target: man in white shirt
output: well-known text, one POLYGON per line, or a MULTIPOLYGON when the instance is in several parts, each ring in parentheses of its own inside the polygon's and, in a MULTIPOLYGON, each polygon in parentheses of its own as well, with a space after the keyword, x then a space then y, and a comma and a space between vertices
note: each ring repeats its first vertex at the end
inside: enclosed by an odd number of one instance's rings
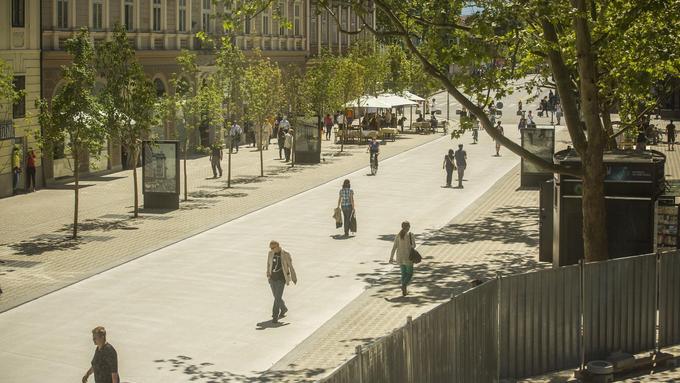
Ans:
POLYGON ((240 139, 243 132, 242 128, 235 122, 234 122, 230 130, 230 152, 232 152, 235 145, 236 151, 237 154, 238 152, 240 139))

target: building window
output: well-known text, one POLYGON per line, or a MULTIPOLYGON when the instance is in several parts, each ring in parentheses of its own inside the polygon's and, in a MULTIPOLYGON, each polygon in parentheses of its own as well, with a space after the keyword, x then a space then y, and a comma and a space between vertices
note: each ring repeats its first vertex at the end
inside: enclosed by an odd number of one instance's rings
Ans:
POLYGON ((25 13, 25 0, 12 0, 12 27, 24 27, 25 13))
POLYGON ((249 34, 251 31, 251 18, 247 16, 245 17, 244 28, 244 34, 249 34))
POLYGON ((68 23, 68 0, 57 0, 57 28, 68 28, 69 24, 68 23))
POLYGON ((270 33, 270 18, 269 11, 265 11, 263 14, 262 19, 262 34, 265 35, 269 35, 270 33))
POLYGON ((17 102, 13 104, 13 119, 21 118, 25 117, 26 106, 25 87, 25 76, 15 76, 13 80, 13 86, 15 91, 21 92, 21 96, 17 102))
POLYGON ((161 0, 153 0, 153 31, 161 31, 161 0))
POLYGON ((133 31, 134 29, 134 0, 125 0, 124 11, 124 19, 125 27, 127 31, 133 31))
POLYGON ((159 98, 164 96, 166 92, 164 83, 160 79, 156 78, 153 82, 157 97, 159 97, 159 98))
POLYGON ((203 0, 202 3, 202 13, 203 31, 208 32, 210 32, 210 27, 211 5, 211 0, 203 0))
POLYGON ((101 30, 103 25, 103 11, 104 7, 103 0, 93 0, 92 7, 92 26, 94 30, 101 30))
POLYGON ((297 36, 301 35, 300 11, 300 5, 295 3, 294 8, 294 18, 293 31, 295 36, 297 36))
MULTIPOLYGON (((279 13, 280 19, 284 19, 286 15, 285 8, 286 4, 285 1, 280 1, 279 4, 279 13)), ((283 22, 280 23, 279 31, 279 35, 284 35, 285 33, 285 26, 283 22)))
POLYGON ((186 0, 179 0, 178 21, 178 30, 181 32, 186 32, 186 0))

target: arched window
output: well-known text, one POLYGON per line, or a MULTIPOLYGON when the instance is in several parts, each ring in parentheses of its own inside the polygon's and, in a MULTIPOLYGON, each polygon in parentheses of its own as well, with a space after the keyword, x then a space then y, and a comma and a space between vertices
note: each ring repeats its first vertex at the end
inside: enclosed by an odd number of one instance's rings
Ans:
POLYGON ((165 86, 162 80, 158 78, 155 78, 153 82, 157 97, 159 97, 159 98, 164 96, 166 92, 165 86))

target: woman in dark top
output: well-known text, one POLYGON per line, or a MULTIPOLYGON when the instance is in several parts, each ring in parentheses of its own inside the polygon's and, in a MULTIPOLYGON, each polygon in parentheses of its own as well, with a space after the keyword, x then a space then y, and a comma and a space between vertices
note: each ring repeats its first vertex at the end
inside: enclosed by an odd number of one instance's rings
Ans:
POLYGON ((449 149, 448 154, 444 156, 443 169, 445 169, 447 174, 446 179, 446 187, 451 187, 452 178, 453 170, 455 169, 454 160, 454 153, 453 149, 449 149))
POLYGON ((120 379, 118 373, 118 368, 117 353, 113 346, 106 342, 106 331, 104 327, 99 326, 92 330, 93 337, 93 341, 97 347, 93 358, 91 362, 91 367, 82 378, 82 382, 86 383, 90 375, 94 374, 95 379, 95 383, 120 383, 120 379))

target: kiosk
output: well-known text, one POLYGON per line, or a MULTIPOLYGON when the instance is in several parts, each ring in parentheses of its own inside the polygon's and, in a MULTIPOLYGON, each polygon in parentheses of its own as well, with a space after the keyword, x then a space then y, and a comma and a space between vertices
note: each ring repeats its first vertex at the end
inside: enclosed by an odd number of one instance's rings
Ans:
POLYGON ((144 141, 142 152, 142 179, 144 199, 144 207, 147 209, 179 209, 179 204, 180 185, 179 162, 179 145, 178 141, 144 141))
POLYGON ((320 129, 315 125, 305 124, 294 127, 294 153, 295 163, 310 164, 318 164, 321 160, 321 138, 320 129))
MULTIPOLYGON (((664 168, 666 158, 664 154, 654 151, 637 152, 627 151, 605 152, 604 159, 606 174, 604 191, 605 196, 609 257, 616 258, 655 252, 657 238, 656 227, 657 199, 664 193, 665 181, 664 168)), ((547 182, 541 189, 541 210, 547 209, 548 202, 552 205, 552 215, 545 211, 541 215, 539 249, 539 259, 546 261, 551 261, 555 267, 574 264, 583 258, 582 219, 582 181, 578 178, 566 175, 555 174, 552 187, 547 182)), ((557 152, 554 157, 554 163, 576 168, 581 166, 580 156, 572 149, 557 152)))

